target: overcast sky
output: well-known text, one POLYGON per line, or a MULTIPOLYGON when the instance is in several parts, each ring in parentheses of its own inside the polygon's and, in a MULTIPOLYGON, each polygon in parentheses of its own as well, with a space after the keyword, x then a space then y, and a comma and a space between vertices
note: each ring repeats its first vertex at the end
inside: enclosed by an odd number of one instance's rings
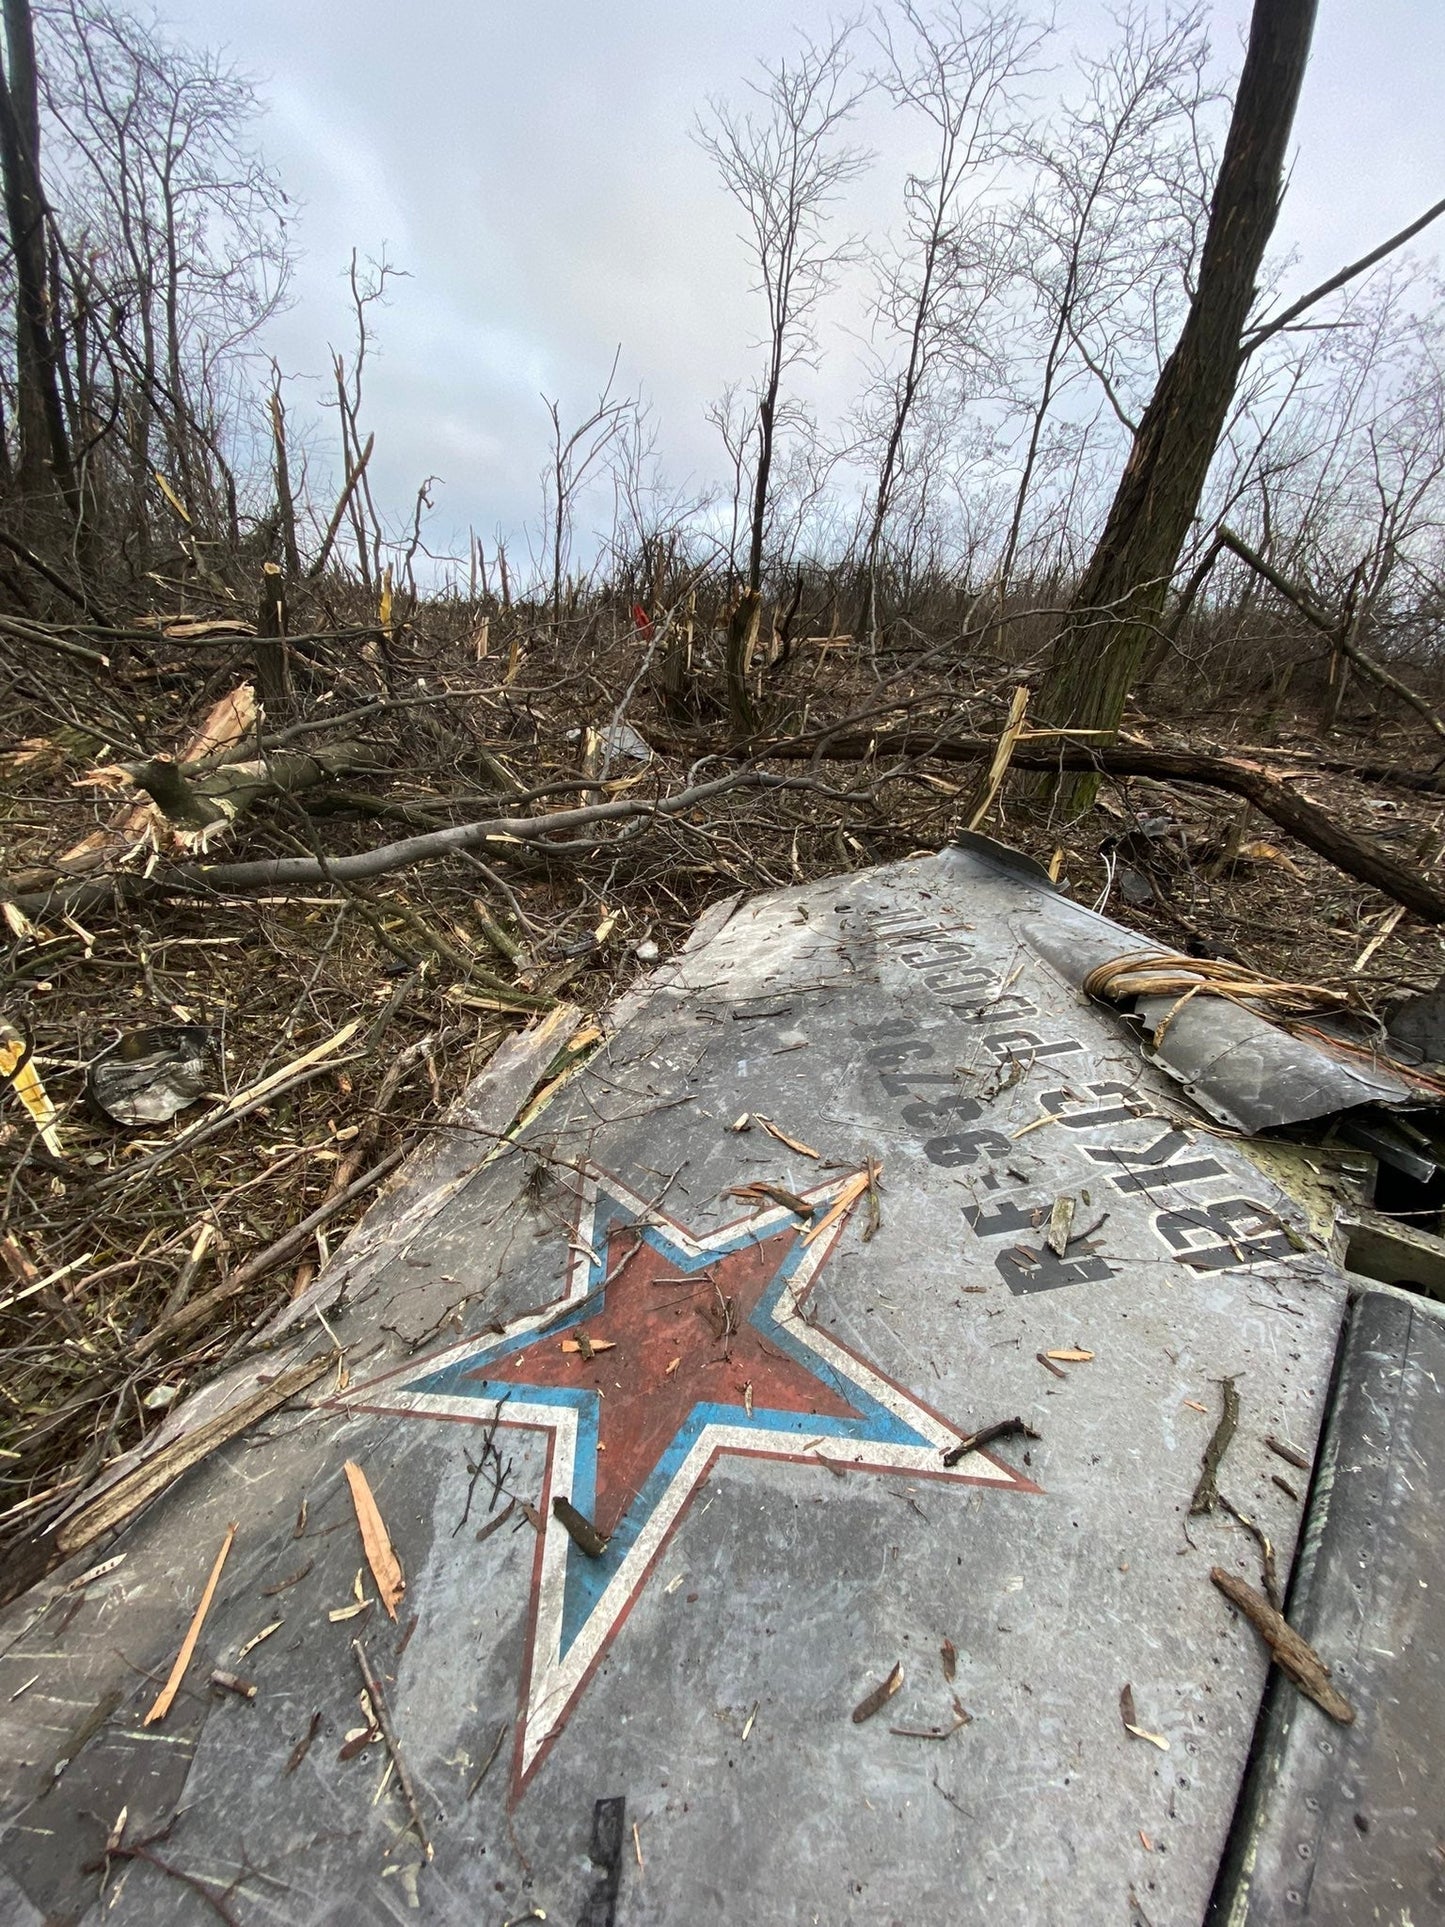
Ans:
MULTIPOLYGON (((732 210, 688 132, 708 92, 737 93, 754 60, 787 50, 797 24, 821 33, 836 7, 800 0, 790 13, 763 0, 543 0, 506 6, 475 0, 166 0, 165 16, 184 37, 224 47, 257 78, 268 109, 261 142, 298 206, 296 301, 270 339, 285 372, 318 378, 328 367, 327 343, 348 340, 343 272, 351 249, 387 254, 407 274, 378 323, 381 344, 366 395, 381 500, 400 515, 425 474, 441 477, 433 537, 440 547, 471 524, 485 537, 535 516, 546 425, 540 393, 560 395, 565 413, 586 411, 620 342, 623 380, 642 386, 657 408, 669 474, 679 483, 710 481, 719 471, 717 442, 703 412, 727 381, 748 375, 759 322, 732 210)), ((1295 160, 1276 245, 1300 255, 1290 284, 1297 292, 1366 250, 1445 192, 1445 9, 1439 0, 1323 0, 1295 133, 1295 160)), ((879 164, 846 213, 853 228, 888 218, 910 156, 903 125, 875 109, 865 127, 879 164)), ((1092 0, 1057 0, 1058 59, 1075 43, 1098 48, 1109 18, 1092 0)), ((1219 61, 1236 71, 1249 12, 1247 0, 1219 0, 1207 9, 1219 61)), ((846 402, 854 373, 846 340, 831 340, 819 381, 822 399, 846 402)))

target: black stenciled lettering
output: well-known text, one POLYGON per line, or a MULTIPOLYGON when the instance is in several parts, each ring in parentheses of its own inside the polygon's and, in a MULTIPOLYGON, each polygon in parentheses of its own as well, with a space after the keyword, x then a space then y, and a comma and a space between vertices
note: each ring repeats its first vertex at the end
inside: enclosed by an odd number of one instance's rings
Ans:
POLYGON ((897 1071, 907 1059, 915 1057, 927 1059, 935 1055, 933 1046, 920 1040, 878 1044, 866 1053, 866 1061, 876 1069, 897 1071))
POLYGON ((919 1029, 918 1023, 910 1019, 890 1019, 876 1023, 850 1026, 851 1034, 861 1039, 893 1038, 911 1035, 919 1029))
POLYGON ((1094 1255, 1061 1258, 1046 1248, 1036 1251, 1030 1246, 1027 1259, 1018 1249, 1001 1252, 995 1260, 996 1267, 1014 1295, 1055 1289, 1080 1283, 1105 1281, 1113 1275, 1113 1268, 1105 1258, 1094 1255))
POLYGON ((986 1019, 991 1022, 1009 1018, 1018 1019, 1039 1016, 1039 1007, 1030 999, 1014 992, 987 1001, 981 1006, 977 1004, 961 1007, 954 1005, 950 1006, 956 1015, 975 1021, 986 1019))
POLYGON ((1233 1268, 1288 1255, 1294 1246, 1271 1213, 1255 1201, 1235 1197, 1187 1209, 1156 1213, 1154 1228, 1163 1241, 1192 1268, 1211 1271, 1233 1268), (1195 1242, 1202 1236, 1223 1241, 1215 1244, 1195 1242))
POLYGON ((982 969, 957 973, 952 966, 943 966, 928 972, 923 978, 924 986, 940 995, 984 995, 996 980, 996 973, 982 969))
POLYGON ((1081 1052, 1085 1046, 1072 1040, 1047 1041, 1029 1030, 1016 1029, 986 1034, 982 1041, 986 1048, 1001 1055, 1044 1059, 1081 1052))
POLYGON ((980 1101, 960 1092, 933 1100, 920 1099, 906 1104, 901 1112, 902 1120, 912 1128, 921 1132, 931 1129, 938 1130, 949 1125, 971 1122, 981 1115, 983 1107, 980 1101))
POLYGON ((911 1098, 918 1087, 929 1086, 957 1087, 957 1079, 954 1073, 903 1071, 881 1073, 879 1080, 886 1094, 896 1098, 911 1098))
POLYGON ((1180 1158, 1192 1149, 1191 1141, 1179 1130, 1171 1130, 1162 1134, 1151 1145, 1122 1150, 1107 1146, 1086 1146, 1086 1154, 1094 1161, 1121 1167, 1108 1174, 1108 1181, 1117 1189, 1126 1194, 1149 1190, 1157 1185, 1182 1185, 1226 1176, 1223 1166, 1210 1157, 1180 1158))
MULTIPOLYGON (((1111 1105, 1103 1102, 1081 1108, 1072 1108, 1082 1101, 1072 1093, 1061 1089, 1042 1094, 1039 1101, 1042 1108, 1070 1130, 1079 1130, 1131 1121, 1139 1116, 1138 1102, 1111 1105)), ((1117 1082, 1102 1082, 1086 1085, 1086 1090, 1094 1097, 1102 1100, 1111 1097, 1132 1098, 1132 1086, 1117 1082)))
POLYGON ((980 1240, 1037 1229, 1040 1207, 1021 1203, 1015 1199, 1004 1199, 995 1206, 977 1205, 966 1208, 963 1213, 965 1221, 980 1240))
POLYGON ((957 940, 931 942, 915 949, 900 951, 902 960, 915 968, 934 968, 949 963, 970 962, 976 955, 976 948, 973 944, 957 940))
POLYGON ((1000 1156, 1008 1152, 1011 1142, 997 1131, 981 1130, 934 1137, 925 1142, 924 1151, 929 1161, 940 1167, 949 1169, 970 1166, 978 1162, 981 1157, 988 1154, 1000 1156))

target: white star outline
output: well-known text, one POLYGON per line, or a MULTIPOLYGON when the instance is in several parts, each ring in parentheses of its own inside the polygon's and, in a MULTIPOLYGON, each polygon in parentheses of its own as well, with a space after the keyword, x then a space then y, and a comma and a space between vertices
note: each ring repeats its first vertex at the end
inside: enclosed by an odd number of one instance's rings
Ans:
MULTIPOLYGON (((851 1204, 828 1230, 805 1245, 797 1213, 780 1204, 696 1235, 600 1167, 580 1168, 581 1187, 565 1290, 558 1299, 509 1323, 503 1332, 472 1336, 341 1396, 346 1408, 542 1430, 549 1435, 533 1591, 534 1604, 514 1770, 514 1797, 518 1796, 556 1738, 713 1462, 721 1454, 767 1457, 879 1474, 897 1473, 1037 1493, 1033 1482, 976 1449, 948 1467, 942 1455, 965 1435, 806 1319, 802 1312, 815 1277, 853 1214, 851 1204), (768 1326, 814 1360, 821 1381, 861 1395, 858 1410, 872 1405, 919 1440, 839 1437, 839 1422, 813 1415, 712 1407, 731 1415, 701 1423, 616 1565, 568 1638, 564 1637, 569 1567, 595 1570, 551 1511, 552 1499, 563 1496, 589 1516, 595 1477, 596 1422, 550 1389, 508 1387, 504 1404, 487 1391, 419 1390, 417 1384, 467 1372, 474 1383, 488 1361, 523 1349, 542 1331, 562 1332, 605 1299, 607 1246, 614 1230, 633 1229, 685 1270, 792 1228, 800 1233, 754 1312, 772 1300, 768 1326), (601 1201, 618 1209, 606 1211, 599 1249, 594 1234, 601 1201), (518 1396, 524 1390, 553 1393, 548 1397, 518 1396), (403 1375, 409 1383, 383 1390, 403 1375)), ((850 1182, 846 1176, 799 1193, 818 1216, 850 1182)))

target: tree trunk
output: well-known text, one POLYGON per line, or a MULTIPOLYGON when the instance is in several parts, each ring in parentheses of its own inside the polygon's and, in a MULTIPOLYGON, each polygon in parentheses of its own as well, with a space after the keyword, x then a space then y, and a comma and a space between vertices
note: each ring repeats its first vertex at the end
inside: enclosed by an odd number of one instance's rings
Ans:
POLYGON ((3 0, 6 57, 0 79, 0 163, 16 283, 15 317, 20 486, 26 494, 43 495, 53 484, 73 513, 77 507, 72 466, 59 386, 45 232, 45 204, 41 185, 38 98, 33 29, 29 0, 3 0))
MULTIPOLYGON (((1070 616, 1056 640, 1037 704, 1039 714, 1058 725, 1114 729, 1159 625, 1171 577, 1188 534, 1238 380, 1243 332, 1255 292, 1256 276, 1277 217, 1286 148, 1308 56, 1317 0, 1255 0, 1250 39, 1212 205, 1196 291, 1180 337, 1139 427, 1101 539, 1074 597, 1070 616)), ((1089 778, 1070 785, 1069 806, 1088 807, 1098 783, 1089 778)))

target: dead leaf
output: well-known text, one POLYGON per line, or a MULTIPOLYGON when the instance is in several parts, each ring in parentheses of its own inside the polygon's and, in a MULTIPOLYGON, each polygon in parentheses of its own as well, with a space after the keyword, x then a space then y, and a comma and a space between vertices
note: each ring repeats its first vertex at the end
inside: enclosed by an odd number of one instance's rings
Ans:
POLYGON ((874 1716, 899 1690, 903 1682, 902 1666, 900 1662, 895 1664, 886 1679, 873 1688, 853 1710, 851 1717, 853 1723, 860 1724, 874 1716))
POLYGON ((608 1541, 597 1529, 591 1520, 562 1496, 555 1496, 552 1502, 553 1515, 587 1557, 600 1558, 606 1550, 608 1541))
POLYGON ((161 1721, 171 1708, 193 1654, 237 1530, 236 1523, 232 1522, 228 1527, 200 1600, 166 1682, 143 1721, 145 1727, 161 1721))
POLYGON ((1286 870, 1295 877, 1302 878, 1304 874, 1293 860, 1277 846, 1263 839, 1253 839, 1241 845, 1238 851, 1236 860, 1271 863, 1286 870))
POLYGON ((940 1650, 943 1675, 946 1682, 952 1683, 956 1677, 957 1657, 957 1650, 950 1638, 944 1638, 940 1650))
POLYGON ((353 1461, 346 1461, 343 1468, 349 1484, 365 1553, 385 1610, 394 1621, 397 1617, 396 1608, 406 1588, 401 1566, 386 1530, 367 1479, 360 1466, 353 1461))
POLYGON ((1163 1736, 1149 1731, 1139 1726, 1135 1703, 1131 1685, 1126 1683, 1120 1694, 1120 1710, 1122 1722, 1126 1731, 1133 1736, 1150 1743, 1164 1751, 1169 1751, 1169 1740, 1163 1736))

